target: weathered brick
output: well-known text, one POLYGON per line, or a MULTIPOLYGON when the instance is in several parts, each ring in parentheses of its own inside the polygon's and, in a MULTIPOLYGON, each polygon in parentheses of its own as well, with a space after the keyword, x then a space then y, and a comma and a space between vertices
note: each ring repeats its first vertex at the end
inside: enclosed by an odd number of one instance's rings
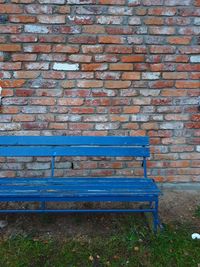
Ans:
POLYGON ((36 22, 36 17, 32 16, 22 15, 10 15, 9 17, 9 21, 15 23, 32 23, 36 22))
POLYGON ((30 70, 34 69, 35 70, 45 70, 49 69, 49 63, 42 63, 37 62, 33 63, 27 63, 25 64, 25 68, 26 70, 30 70))
POLYGON ((38 15, 37 18, 39 23, 48 24, 64 24, 65 22, 65 16, 63 15, 38 15))
POLYGON ((173 27, 166 27, 162 26, 164 27, 149 27, 149 30, 150 34, 161 35, 171 35, 175 34, 175 28, 173 27))
POLYGON ((0 4, 0 13, 14 14, 17 13, 23 13, 23 12, 22 8, 18 5, 14 4, 0 4))
POLYGON ((119 57, 116 55, 102 54, 104 55, 96 55, 94 59, 95 62, 115 62, 119 61, 119 57))
POLYGON ((106 47, 105 50, 106 53, 122 54, 128 54, 133 52, 133 48, 131 46, 127 46, 123 45, 124 46, 119 45, 113 46, 115 45, 110 45, 106 47))
POLYGON ((46 44, 42 45, 44 44, 38 45, 39 44, 35 44, 33 45, 24 45, 23 50, 25 51, 23 52, 38 53, 49 53, 51 50, 51 45, 44 45, 46 44))
POLYGON ((166 54, 175 53, 175 49, 177 49, 173 46, 159 45, 153 45, 155 46, 151 46, 150 49, 150 53, 154 53, 159 54, 159 53, 163 54, 168 53, 166 54))
POLYGON ((9 26, 4 25, 0 25, 0 33, 8 34, 13 33, 13 34, 20 33, 22 30, 22 26, 18 25, 19 26, 13 25, 7 25, 9 26))
POLYGON ((74 24, 83 25, 89 25, 94 23, 94 18, 90 16, 68 16, 68 20, 74 23, 74 24))
POLYGON ((69 37, 68 40, 69 43, 73 43, 77 44, 75 43, 86 44, 84 43, 89 44, 96 44, 97 42, 97 38, 93 36, 80 36, 76 37, 69 37))
POLYGON ((100 0, 99 3, 103 5, 121 5, 125 4, 125 0, 100 0))
POLYGON ((111 24, 118 25, 122 23, 123 19, 123 17, 119 16, 97 16, 97 23, 102 24, 106 24, 104 25, 111 24))
POLYGON ((11 35, 10 38, 11 42, 18 42, 22 43, 20 42, 24 43, 23 42, 27 43, 31 43, 36 42, 38 41, 38 37, 33 35, 29 36, 30 35, 24 35, 20 34, 22 35, 11 35))
POLYGON ((48 5, 32 4, 28 4, 30 5, 25 5, 25 7, 24 7, 26 12, 32 14, 51 14, 53 10, 52 7, 53 6, 48 5))
POLYGON ((31 24, 29 25, 25 25, 24 28, 24 32, 31 33, 42 33, 40 34, 45 33, 49 33, 50 31, 50 27, 47 26, 43 26, 31 24))
POLYGON ((82 45, 82 49, 83 53, 102 53, 103 51, 103 46, 101 45, 82 45))
POLYGON ((98 25, 84 25, 83 28, 83 33, 94 34, 100 34, 105 33, 105 29, 104 26, 98 25))

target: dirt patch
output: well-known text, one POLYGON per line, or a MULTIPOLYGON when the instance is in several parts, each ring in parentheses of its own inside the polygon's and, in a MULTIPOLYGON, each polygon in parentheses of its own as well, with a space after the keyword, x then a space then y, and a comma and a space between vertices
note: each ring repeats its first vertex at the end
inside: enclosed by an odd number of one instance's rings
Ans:
MULTIPOLYGON (((47 238, 64 239, 69 237, 85 237, 98 234, 103 235, 109 234, 118 226, 116 222, 126 217, 126 214, 105 214, 45 214, 44 215, 38 214, 33 215, 29 214, 20 215, 18 214, 11 214, 1 215, 1 220, 7 221, 8 225, 0 230, 0 238, 5 239, 20 234, 27 236, 31 236, 35 238, 47 238)), ((194 231, 200 232, 200 218, 194 215, 196 209, 200 204, 200 196, 199 192, 190 190, 191 191, 164 191, 164 195, 161 197, 160 206, 160 213, 161 221, 167 224, 171 224, 175 222, 182 223, 186 223, 190 224, 194 231)), ((143 220, 145 226, 145 217, 140 214, 133 214, 133 221, 138 218, 143 220)), ((118 203, 109 203, 109 207, 113 208, 117 207, 118 203)), ((84 203, 83 208, 91 208, 91 203, 84 203)), ((127 208, 127 203, 119 205, 123 208, 127 208)), ((101 205, 97 203, 95 208, 101 205)), ((108 207, 107 203, 105 207, 108 207)))

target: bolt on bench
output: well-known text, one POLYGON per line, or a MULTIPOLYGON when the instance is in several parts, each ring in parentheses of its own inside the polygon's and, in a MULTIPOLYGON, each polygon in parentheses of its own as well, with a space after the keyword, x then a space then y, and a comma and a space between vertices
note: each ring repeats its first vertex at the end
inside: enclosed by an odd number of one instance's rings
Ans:
POLYGON ((159 196, 161 193, 153 179, 147 178, 147 168, 146 159, 150 154, 148 137, 104 136, 105 137, 89 136, 0 136, 0 157, 47 157, 51 156, 51 177, 33 178, 0 178, 0 201, 5 202, 12 201, 41 202, 40 209, 32 210, 19 209, 13 210, 0 210, 0 213, 11 213, 16 212, 31 213, 35 212, 39 213, 56 212, 145 212, 152 213, 153 219, 154 231, 156 231, 159 224, 158 209, 159 196), (55 156, 102 157, 100 156, 117 157, 141 157, 144 177, 140 178, 133 177, 129 178, 100 177, 96 178, 67 177, 65 178, 54 177, 55 156), (72 210, 63 210, 47 209, 45 202, 57 202, 107 202, 146 202, 149 204, 148 208, 138 209, 128 209, 72 210))

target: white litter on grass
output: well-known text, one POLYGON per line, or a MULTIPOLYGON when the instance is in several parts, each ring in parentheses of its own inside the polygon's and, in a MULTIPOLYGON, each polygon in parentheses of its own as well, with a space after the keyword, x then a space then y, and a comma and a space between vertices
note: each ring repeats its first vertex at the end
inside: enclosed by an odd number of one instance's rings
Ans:
POLYGON ((7 226, 8 224, 8 222, 4 220, 1 220, 0 223, 0 229, 1 229, 7 226))
POLYGON ((196 233, 193 233, 191 237, 193 238, 191 239, 200 239, 200 234, 196 233))

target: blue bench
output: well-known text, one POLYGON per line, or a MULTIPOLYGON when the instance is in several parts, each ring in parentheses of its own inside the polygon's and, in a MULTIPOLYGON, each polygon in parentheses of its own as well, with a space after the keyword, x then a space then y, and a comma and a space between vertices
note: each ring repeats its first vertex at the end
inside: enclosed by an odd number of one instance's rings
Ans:
POLYGON ((24 212, 35 212, 39 213, 52 212, 145 212, 152 213, 154 230, 156 231, 159 224, 158 211, 158 204, 160 191, 153 179, 147 178, 147 166, 146 159, 150 154, 148 137, 130 137, 108 136, 104 137, 86 136, 0 136, 0 157, 37 157, 46 156, 51 157, 51 177, 33 178, 0 178, 0 201, 5 202, 11 201, 40 202, 40 208, 35 210, 21 209, 14 209, 0 210, 1 213, 24 212), (139 178, 133 177, 129 178, 99 177, 98 178, 70 177, 66 178, 54 177, 55 157, 59 156, 98 157, 104 156, 113 157, 141 157, 143 172, 143 177, 139 178), (148 208, 124 209, 76 210, 78 209, 64 210, 48 209, 46 205, 48 201, 59 202, 57 201, 70 202, 102 202, 106 201, 113 202, 148 202, 148 208))

